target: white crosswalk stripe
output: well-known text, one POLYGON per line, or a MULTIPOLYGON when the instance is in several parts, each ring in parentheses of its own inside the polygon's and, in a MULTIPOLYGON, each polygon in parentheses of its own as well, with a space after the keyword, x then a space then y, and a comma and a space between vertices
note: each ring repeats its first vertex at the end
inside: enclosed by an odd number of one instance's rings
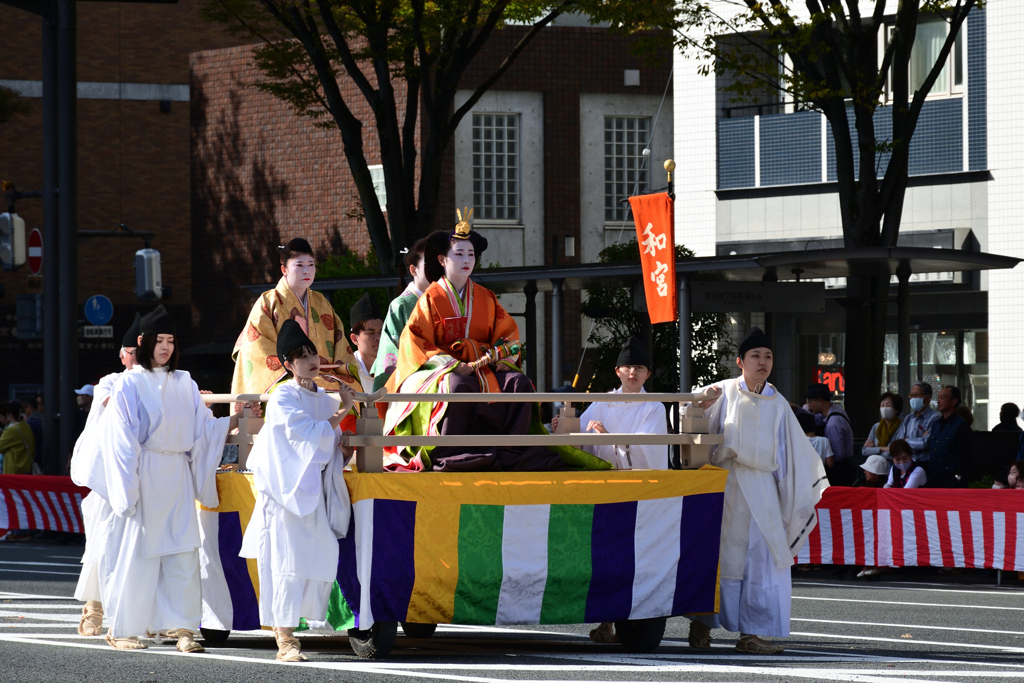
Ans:
MULTIPOLYGON (((324 631, 305 632, 300 637, 311 660, 301 666, 374 681, 405 679, 452 681, 459 683, 545 683, 569 680, 579 683, 617 683, 659 677, 686 680, 702 679, 760 681, 778 680, 895 683, 984 679, 1011 680, 1024 678, 1024 664, 1013 658, 999 662, 983 657, 997 649, 1010 654, 1020 651, 1006 638, 1007 646, 956 644, 964 660, 944 649, 942 658, 931 656, 935 648, 921 650, 916 655, 883 646, 887 640, 898 644, 899 638, 886 638, 881 628, 920 629, 938 633, 948 629, 938 624, 865 622, 842 620, 825 622, 797 617, 794 622, 817 630, 796 632, 785 654, 768 659, 735 653, 732 640, 717 639, 710 651, 694 651, 679 637, 666 638, 656 655, 630 655, 614 647, 591 644, 585 633, 560 631, 553 627, 483 627, 442 624, 434 641, 418 642, 412 650, 399 639, 391 660, 379 662, 360 661, 337 643, 337 634, 324 631), (858 627, 877 630, 872 638, 844 633, 858 627), (847 650, 842 640, 856 641, 855 649, 847 650), (532 652, 529 643, 544 644, 532 652), (329 639, 332 645, 317 646, 329 639), (829 628, 843 633, 826 633, 829 628)), ((75 633, 81 604, 70 598, 0 591, 0 642, 34 648, 73 648, 84 657, 117 656, 100 637, 84 638, 75 633)), ((290 666, 274 660, 273 634, 268 631, 233 633, 225 645, 209 646, 203 658, 221 680, 236 680, 230 669, 243 663, 265 666, 290 666)), ((172 643, 152 643, 147 651, 127 655, 147 657, 196 657, 176 652, 172 643)), ((992 628, 985 632, 1000 638, 1013 633, 992 628)), ((915 640, 916 645, 955 645, 938 641, 915 640)))

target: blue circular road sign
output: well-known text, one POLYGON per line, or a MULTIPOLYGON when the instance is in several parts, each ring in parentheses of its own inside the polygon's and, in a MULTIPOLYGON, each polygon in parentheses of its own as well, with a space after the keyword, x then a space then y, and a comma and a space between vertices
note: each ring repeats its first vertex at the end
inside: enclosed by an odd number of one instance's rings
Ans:
POLYGON ((113 315, 113 305, 109 298, 103 295, 93 295, 85 302, 85 315, 87 319, 92 325, 99 326, 106 325, 111 319, 113 315))

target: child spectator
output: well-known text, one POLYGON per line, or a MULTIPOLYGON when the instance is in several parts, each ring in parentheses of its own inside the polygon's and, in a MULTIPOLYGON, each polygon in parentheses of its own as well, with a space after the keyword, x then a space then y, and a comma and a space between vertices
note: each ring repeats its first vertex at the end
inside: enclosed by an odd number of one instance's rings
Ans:
POLYGON ((816 424, 814 415, 808 412, 804 411, 796 415, 796 416, 801 429, 809 439, 812 445, 821 458, 823 465, 830 467, 835 463, 833 463, 834 457, 832 447, 827 437, 815 435, 816 424))
POLYGON ((1011 463, 1005 476, 1001 478, 997 478, 993 484, 992 489, 999 489, 1007 488, 1012 489, 1017 488, 1017 483, 1022 480, 1021 473, 1024 472, 1024 461, 1018 460, 1011 463))
POLYGON ((890 444, 889 451, 893 461, 893 467, 889 474, 888 480, 884 488, 918 488, 924 486, 927 482, 927 476, 923 468, 916 463, 913 458, 913 452, 909 444, 904 439, 898 439, 890 444))
POLYGON ((875 454, 876 455, 870 455, 860 467, 862 471, 861 477, 855 485, 865 487, 882 487, 886 480, 886 476, 890 466, 883 456, 875 454))

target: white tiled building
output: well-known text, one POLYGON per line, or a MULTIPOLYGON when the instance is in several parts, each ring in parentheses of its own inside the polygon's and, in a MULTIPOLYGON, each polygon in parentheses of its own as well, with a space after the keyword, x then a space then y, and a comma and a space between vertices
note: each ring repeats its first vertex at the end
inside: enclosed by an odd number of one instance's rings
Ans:
MULTIPOLYGON (((703 256, 821 248, 842 245, 833 145, 827 123, 818 112, 796 111, 781 97, 763 97, 758 106, 731 102, 722 91, 723 76, 700 76, 696 59, 676 53, 674 68, 674 128, 677 171, 676 238, 703 256)), ((1024 1, 990 0, 985 9, 973 11, 923 111, 912 145, 909 184, 903 214, 899 245, 963 248, 1024 258, 1024 240, 1019 227, 1024 214, 1024 147, 1019 110, 1024 84, 1024 1)), ((1024 368, 1014 353, 1024 335, 1024 317, 1017 312, 1017 293, 1024 289, 1024 267, 978 275, 935 274, 912 279, 912 380, 923 379, 934 385, 957 383, 975 414, 975 429, 997 423, 999 407, 1004 402, 1024 403, 1024 368)), ((844 338, 843 310, 834 302, 844 283, 829 282, 830 300, 825 315, 777 314, 776 333, 787 350, 777 378, 783 392, 795 398, 823 370, 841 369, 844 338), (830 352, 838 356, 834 367, 821 367, 830 352)), ((924 21, 919 28, 917 44, 925 61, 929 50, 937 50, 949 28, 944 23, 924 21)), ((886 376, 878 384, 896 385, 895 307, 893 303, 887 337, 886 376)), ((890 110, 883 105, 875 115, 879 139, 890 125, 890 110)))

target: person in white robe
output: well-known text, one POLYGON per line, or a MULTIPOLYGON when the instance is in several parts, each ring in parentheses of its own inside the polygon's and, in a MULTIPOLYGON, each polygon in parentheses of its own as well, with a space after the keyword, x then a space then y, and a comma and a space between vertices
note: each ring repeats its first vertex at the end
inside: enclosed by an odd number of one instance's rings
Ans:
POLYGON ((350 308, 350 340, 355 350, 354 354, 359 368, 359 378, 365 393, 373 393, 374 376, 371 372, 376 360, 379 349, 384 321, 379 308, 371 296, 367 292, 350 308))
MULTIPOLYGON (((82 569, 74 595, 75 599, 84 602, 78 633, 84 636, 95 636, 101 634, 103 617, 97 551, 103 548, 102 536, 113 512, 106 500, 105 485, 101 488, 91 490, 81 503, 83 527, 86 539, 82 560, 82 569)), ((102 377, 94 388, 94 400, 83 431, 76 442, 70 466, 71 479, 79 486, 86 486, 92 472, 97 471, 93 479, 98 485, 103 481, 102 462, 97 446, 99 421, 109 401, 112 389, 123 373, 115 372, 102 377)), ((135 366, 135 354, 140 332, 141 314, 136 313, 135 319, 123 338, 119 358, 127 373, 135 366)))
MULTIPOLYGON (((148 647, 138 637, 149 632, 164 632, 176 639, 179 652, 203 652, 203 648, 193 640, 201 619, 200 571, 198 549, 201 543, 195 501, 212 508, 218 505, 215 477, 228 431, 237 427, 238 414, 225 418, 214 418, 188 373, 176 369, 178 355, 173 322, 162 305, 142 319, 136 366, 116 383, 98 430, 106 499, 113 512, 99 559, 101 588, 108 625, 107 642, 117 649, 132 650, 148 647)), ((94 489, 91 474, 87 485, 94 489)))
POLYGON ((779 654, 784 649, 764 638, 789 636, 792 592, 790 566, 816 524, 815 506, 828 485, 821 459, 808 441, 786 399, 767 381, 774 363, 768 337, 755 326, 740 344, 737 362, 742 376, 701 389, 716 394, 701 405, 709 409, 710 432, 724 435, 724 443, 712 453, 711 463, 729 471, 725 492, 720 553, 720 614, 692 617, 688 642, 693 647, 710 648, 712 627, 741 633, 735 650, 753 654, 779 654))
MULTIPOLYGON (((602 433, 667 434, 667 421, 664 406, 656 402, 632 403, 593 403, 581 414, 580 423, 584 431, 602 433)), ((668 469, 668 445, 615 445, 581 446, 584 450, 613 464, 616 469, 668 469)), ((615 372, 621 383, 620 387, 610 393, 646 393, 644 385, 651 375, 653 370, 647 351, 638 339, 631 337, 617 358, 615 372)), ((552 427, 557 429, 557 418, 553 418, 552 427)))
MULTIPOLYGON (((667 434, 667 420, 664 406, 658 402, 630 403, 594 402, 580 416, 580 424, 585 432, 608 433, 667 434)), ((623 444, 619 445, 583 445, 582 449, 613 464, 616 469, 668 469, 668 445, 637 445, 623 444)), ((621 383, 619 388, 609 393, 646 393, 644 385, 654 371, 650 358, 642 343, 634 337, 630 337, 617 356, 615 371, 621 383)), ((590 639, 600 643, 610 643, 619 642, 612 622, 605 622, 590 631, 590 639)), ((552 419, 552 428, 557 430, 559 419, 555 415, 552 419)))
POLYGON ((339 425, 352 408, 352 391, 342 386, 340 404, 315 383, 320 364, 316 348, 294 321, 286 321, 280 331, 277 343, 278 356, 294 378, 280 385, 271 395, 264 422, 248 459, 257 493, 254 511, 244 536, 240 557, 256 559, 259 579, 259 608, 261 625, 274 627, 278 648, 277 660, 288 662, 306 661, 294 632, 301 618, 324 620, 338 567, 338 540, 348 532, 350 502, 342 471, 351 449, 338 446, 342 435, 339 425))

